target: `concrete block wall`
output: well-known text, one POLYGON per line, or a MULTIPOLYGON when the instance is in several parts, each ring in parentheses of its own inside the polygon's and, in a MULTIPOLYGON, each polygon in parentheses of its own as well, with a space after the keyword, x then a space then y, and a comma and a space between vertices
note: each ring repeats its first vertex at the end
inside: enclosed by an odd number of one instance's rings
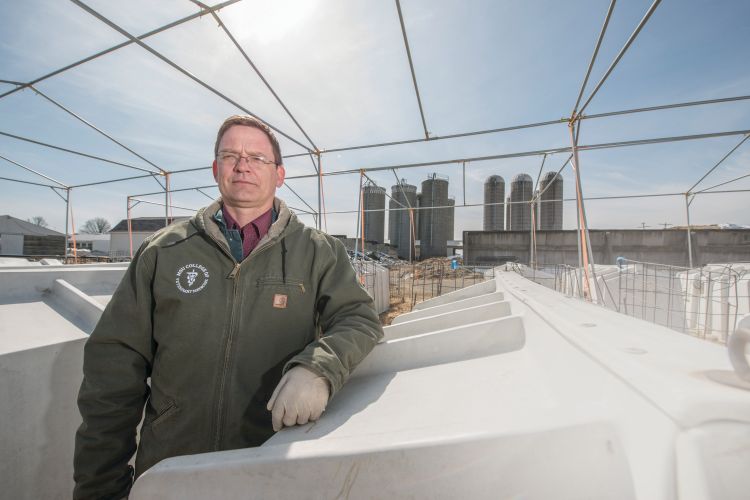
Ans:
MULTIPOLYGON (((594 261, 598 264, 614 264, 617 257, 622 256, 630 260, 688 267, 689 263, 686 231, 677 229, 663 230, 590 230, 594 261)), ((464 260, 467 265, 490 265, 503 263, 510 257, 521 263, 529 263, 530 233, 523 231, 464 231, 464 260)), ((713 263, 750 261, 750 229, 699 229, 692 231, 693 263, 695 267, 713 263)), ((564 264, 578 266, 577 232, 573 230, 558 231, 537 231, 537 264, 542 265, 564 264)))

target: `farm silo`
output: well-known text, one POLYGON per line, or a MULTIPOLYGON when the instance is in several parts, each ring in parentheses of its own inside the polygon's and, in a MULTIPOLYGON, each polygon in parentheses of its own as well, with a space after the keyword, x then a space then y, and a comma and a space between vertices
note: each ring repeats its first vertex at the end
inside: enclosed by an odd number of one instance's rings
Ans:
POLYGON ((365 241, 380 243, 384 242, 385 203, 385 188, 376 185, 368 182, 363 188, 364 224, 364 237, 365 241))
POLYGON ((529 231, 531 228, 531 217, 529 203, 532 197, 533 183, 531 177, 527 174, 518 174, 512 179, 510 198, 512 208, 511 217, 511 229, 514 231, 529 231))
POLYGON ((398 212, 393 208, 399 207, 393 199, 393 190, 391 194, 391 198, 389 201, 388 229, 388 237, 390 245, 396 246, 397 233, 398 229, 397 226, 397 222, 398 212))
POLYGON ((504 226, 505 194, 505 181, 500 175, 493 175, 488 178, 484 184, 484 208, 483 227, 484 231, 502 230, 506 227, 504 226))
POLYGON ((391 187, 392 196, 394 200, 395 215, 394 217, 395 225, 394 240, 390 243, 397 248, 397 253, 400 258, 405 259, 413 258, 415 254, 414 249, 414 238, 412 238, 412 232, 409 207, 415 208, 417 204, 417 190, 416 186, 408 184, 404 178, 398 184, 391 187))
POLYGON ((547 172, 540 181, 540 192, 543 192, 540 198, 539 206, 540 230, 561 230, 563 219, 563 180, 561 176, 555 172, 547 172))
POLYGON ((428 179, 422 182, 421 201, 420 217, 419 226, 420 254, 421 259, 446 256, 448 233, 448 180, 437 176, 437 174, 431 174, 428 179))

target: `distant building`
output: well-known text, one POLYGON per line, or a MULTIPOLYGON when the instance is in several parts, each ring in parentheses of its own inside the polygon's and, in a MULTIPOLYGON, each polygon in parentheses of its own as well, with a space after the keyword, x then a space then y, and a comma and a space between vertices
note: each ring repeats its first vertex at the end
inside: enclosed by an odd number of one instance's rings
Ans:
MULTIPOLYGON (((165 217, 141 217, 141 218, 131 218, 132 248, 134 254, 146 238, 155 232, 165 227, 165 217)), ((127 219, 123 219, 109 231, 110 238, 109 253, 110 257, 129 257, 131 250, 127 219)), ((175 217, 168 219, 170 223, 183 220, 189 217, 175 217)))
POLYGON ((65 242, 65 234, 7 215, 1 215, 0 220, 0 255, 15 256, 64 256, 65 242))
POLYGON ((75 246, 77 250, 83 250, 88 252, 92 255, 103 256, 108 256, 110 249, 110 234, 106 233, 98 234, 80 233, 70 237, 68 243, 69 250, 72 249, 75 241, 75 246))

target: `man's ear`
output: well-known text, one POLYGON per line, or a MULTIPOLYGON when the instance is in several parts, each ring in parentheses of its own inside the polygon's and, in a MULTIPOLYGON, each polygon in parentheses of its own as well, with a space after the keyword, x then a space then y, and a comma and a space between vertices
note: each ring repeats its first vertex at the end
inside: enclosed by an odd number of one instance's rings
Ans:
POLYGON ((285 177, 285 169, 282 163, 277 166, 277 178, 276 187, 279 188, 283 185, 285 177))
POLYGON ((214 160, 212 164, 212 168, 213 176, 215 181, 218 182, 218 169, 216 160, 214 160))

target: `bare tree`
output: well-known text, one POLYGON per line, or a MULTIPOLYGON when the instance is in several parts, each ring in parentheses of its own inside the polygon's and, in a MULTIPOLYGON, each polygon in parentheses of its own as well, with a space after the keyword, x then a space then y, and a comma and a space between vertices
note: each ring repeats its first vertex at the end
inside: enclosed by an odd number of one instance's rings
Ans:
POLYGON ((36 225, 43 227, 48 227, 48 224, 46 220, 41 216, 34 216, 27 220, 29 222, 36 225))
POLYGON ((81 233, 96 234, 102 234, 108 232, 111 228, 110 223, 105 219, 100 217, 96 217, 85 222, 85 223, 81 229, 81 233))

